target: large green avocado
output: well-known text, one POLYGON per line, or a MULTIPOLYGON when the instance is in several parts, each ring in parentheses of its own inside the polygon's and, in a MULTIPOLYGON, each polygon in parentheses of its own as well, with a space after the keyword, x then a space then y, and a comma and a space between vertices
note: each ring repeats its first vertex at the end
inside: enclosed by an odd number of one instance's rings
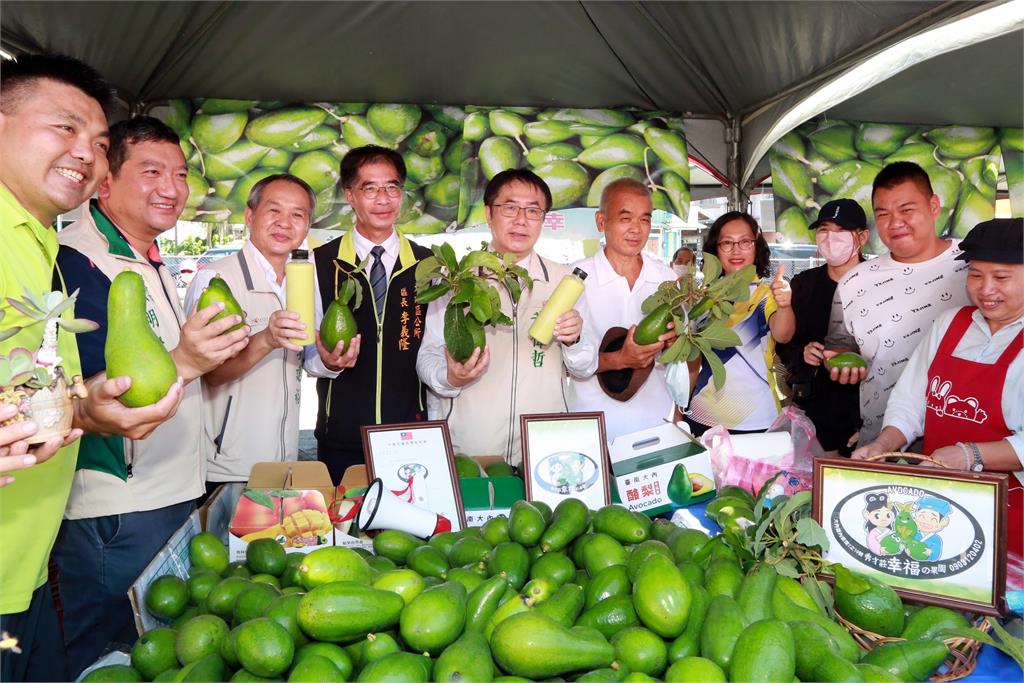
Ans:
POLYGON ((238 315, 241 319, 239 323, 226 330, 225 333, 231 332, 241 328, 245 325, 245 314, 226 281, 216 274, 201 293, 197 305, 197 311, 216 303, 224 303, 224 309, 210 320, 210 323, 231 315, 238 315))
POLYGON ((129 389, 118 398, 127 407, 141 407, 151 405, 163 398, 177 379, 177 369, 174 361, 148 322, 145 284, 141 275, 133 271, 125 270, 117 275, 112 282, 108 297, 108 313, 107 336, 104 353, 108 377, 129 376, 132 382, 129 389))

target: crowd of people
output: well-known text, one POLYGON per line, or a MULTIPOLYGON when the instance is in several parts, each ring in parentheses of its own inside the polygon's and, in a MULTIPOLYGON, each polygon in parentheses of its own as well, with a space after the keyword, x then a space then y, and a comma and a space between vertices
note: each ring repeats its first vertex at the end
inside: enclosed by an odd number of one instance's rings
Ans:
MULTIPOLYGON (((406 173, 401 154, 375 145, 353 149, 341 161, 340 181, 356 227, 313 251, 317 323, 349 277, 363 289, 363 304, 354 311, 358 333, 348 346, 300 345, 307 332, 298 315, 284 309, 285 264, 307 238, 316 197, 309 185, 291 174, 272 175, 253 185, 244 214, 249 239, 238 253, 215 262, 194 276, 182 307, 155 240, 174 225, 188 201, 187 168, 176 133, 156 118, 136 117, 107 126, 114 104, 112 90, 92 68, 65 57, 33 56, 3 66, 0 105, 0 308, 3 328, 22 327, 0 347, 39 349, 43 331, 6 301, 24 292, 79 291, 74 315, 98 322, 98 331, 73 336, 61 330, 58 345, 67 373, 85 377, 89 395, 75 402, 73 430, 67 437, 31 446, 25 441, 38 428, 29 419, 0 428, 0 586, 0 630, 17 635, 22 652, 0 651, 0 680, 69 680, 116 642, 133 643, 136 628, 125 592, 145 565, 195 508, 196 500, 222 482, 245 481, 254 462, 297 458, 301 373, 317 376, 317 453, 337 482, 348 466, 364 462, 360 426, 446 419, 455 450, 520 463, 519 414, 603 410, 609 439, 682 417, 695 435, 717 424, 736 432, 765 431, 788 397, 806 409, 826 450, 862 458, 906 447, 956 469, 1019 472, 1024 454, 1024 397, 1018 388, 1024 371, 1024 227, 1019 219, 980 223, 963 242, 935 236, 934 223, 941 207, 924 170, 912 163, 892 163, 875 178, 872 197, 876 228, 888 254, 865 261, 868 221, 857 203, 843 198, 824 205, 812 227, 826 264, 787 280, 782 270, 770 276, 768 244, 754 217, 729 211, 712 224, 703 251, 718 258, 726 275, 753 264, 757 274, 728 319, 741 344, 716 352, 727 370, 725 386, 715 390, 709 366, 694 363, 681 381, 655 360, 677 337, 673 328, 648 345, 633 339, 643 302, 660 284, 691 271, 696 253, 681 249, 667 265, 646 252, 653 208, 649 188, 628 178, 606 186, 595 218, 604 248, 573 266, 553 262, 534 251, 553 198, 544 180, 526 169, 511 169, 492 176, 483 194, 493 250, 512 255, 534 281, 516 303, 501 295, 512 324, 486 328, 486 346, 459 363, 443 344, 444 298, 425 305, 416 302, 415 265, 433 253, 396 231, 406 173), (143 276, 148 322, 170 353, 181 376, 160 401, 131 409, 118 400, 132 380, 106 374, 107 298, 113 278, 125 268, 143 276), (526 332, 553 290, 575 266, 587 273, 583 297, 557 319, 551 345, 535 343, 526 332), (197 308, 199 296, 215 274, 226 280, 246 315, 221 317, 223 303, 197 308), (854 350, 866 359, 865 368, 826 369, 827 359, 854 350), (52 550, 63 611, 63 630, 59 628, 48 580, 52 550), (58 215, 82 206, 82 219, 58 233, 51 227, 58 215), (787 378, 776 372, 776 356, 784 361, 787 378)), ((1016 525, 1010 549, 1020 554, 1020 485, 1015 481, 1016 525)), ((14 408, 1 407, 0 424, 16 416, 14 408)))

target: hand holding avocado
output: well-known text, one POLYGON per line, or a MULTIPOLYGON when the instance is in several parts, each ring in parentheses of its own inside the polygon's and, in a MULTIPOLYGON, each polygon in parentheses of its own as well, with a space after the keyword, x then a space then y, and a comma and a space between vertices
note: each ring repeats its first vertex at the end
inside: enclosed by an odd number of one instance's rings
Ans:
POLYGON ((133 439, 144 439, 162 423, 174 415, 183 397, 183 379, 179 376, 162 398, 154 404, 137 408, 128 408, 118 398, 131 388, 132 380, 126 376, 108 378, 105 372, 100 372, 87 382, 88 398, 74 402, 75 412, 73 426, 94 434, 118 434, 133 439))
POLYGON ((188 382, 214 369, 243 350, 249 343, 249 326, 243 326, 233 331, 228 331, 243 321, 239 315, 229 315, 216 320, 214 319, 224 311, 225 303, 219 302, 197 310, 186 322, 182 328, 178 346, 170 352, 180 375, 188 382))
POLYGON ((619 351, 603 353, 599 369, 620 369, 629 368, 638 369, 652 365, 656 357, 665 347, 665 342, 661 337, 669 334, 660 336, 651 344, 639 344, 635 338, 637 326, 633 325, 629 330, 622 347, 619 351))
POLYGON ((856 384, 866 379, 867 371, 865 359, 858 354, 850 351, 824 350, 823 355, 826 365, 829 369, 831 379, 841 384, 856 384))
POLYGON ((485 372, 489 364, 489 349, 476 347, 464 364, 457 361, 446 349, 447 369, 447 383, 453 387, 460 388, 473 382, 485 372))
POLYGON ((320 332, 316 331, 316 346, 321 359, 327 369, 336 372, 354 366, 358 357, 361 343, 361 334, 357 334, 349 343, 346 350, 344 340, 339 341, 336 347, 332 350, 328 350, 322 343, 320 332))

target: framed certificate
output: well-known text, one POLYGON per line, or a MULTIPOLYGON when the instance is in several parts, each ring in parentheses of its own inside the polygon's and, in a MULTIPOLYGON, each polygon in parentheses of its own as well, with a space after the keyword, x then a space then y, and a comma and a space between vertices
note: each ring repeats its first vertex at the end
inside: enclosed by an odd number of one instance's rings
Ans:
POLYGON ((368 480, 380 477, 386 488, 402 500, 444 516, 451 522, 453 532, 467 527, 466 520, 455 468, 449 432, 446 421, 426 421, 410 423, 367 426, 361 428, 365 462, 368 480))

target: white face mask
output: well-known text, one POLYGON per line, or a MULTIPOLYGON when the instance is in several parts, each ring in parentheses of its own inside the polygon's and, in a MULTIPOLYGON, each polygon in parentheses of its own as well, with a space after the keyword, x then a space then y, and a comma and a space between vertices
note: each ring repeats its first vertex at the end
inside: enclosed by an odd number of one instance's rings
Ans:
POLYGON ((857 253, 859 246, 854 232, 849 230, 831 231, 818 229, 816 236, 817 248, 828 265, 835 267, 845 264, 857 253))
POLYGON ((678 277, 682 276, 687 270, 688 266, 684 265, 676 264, 672 264, 672 268, 678 277))

